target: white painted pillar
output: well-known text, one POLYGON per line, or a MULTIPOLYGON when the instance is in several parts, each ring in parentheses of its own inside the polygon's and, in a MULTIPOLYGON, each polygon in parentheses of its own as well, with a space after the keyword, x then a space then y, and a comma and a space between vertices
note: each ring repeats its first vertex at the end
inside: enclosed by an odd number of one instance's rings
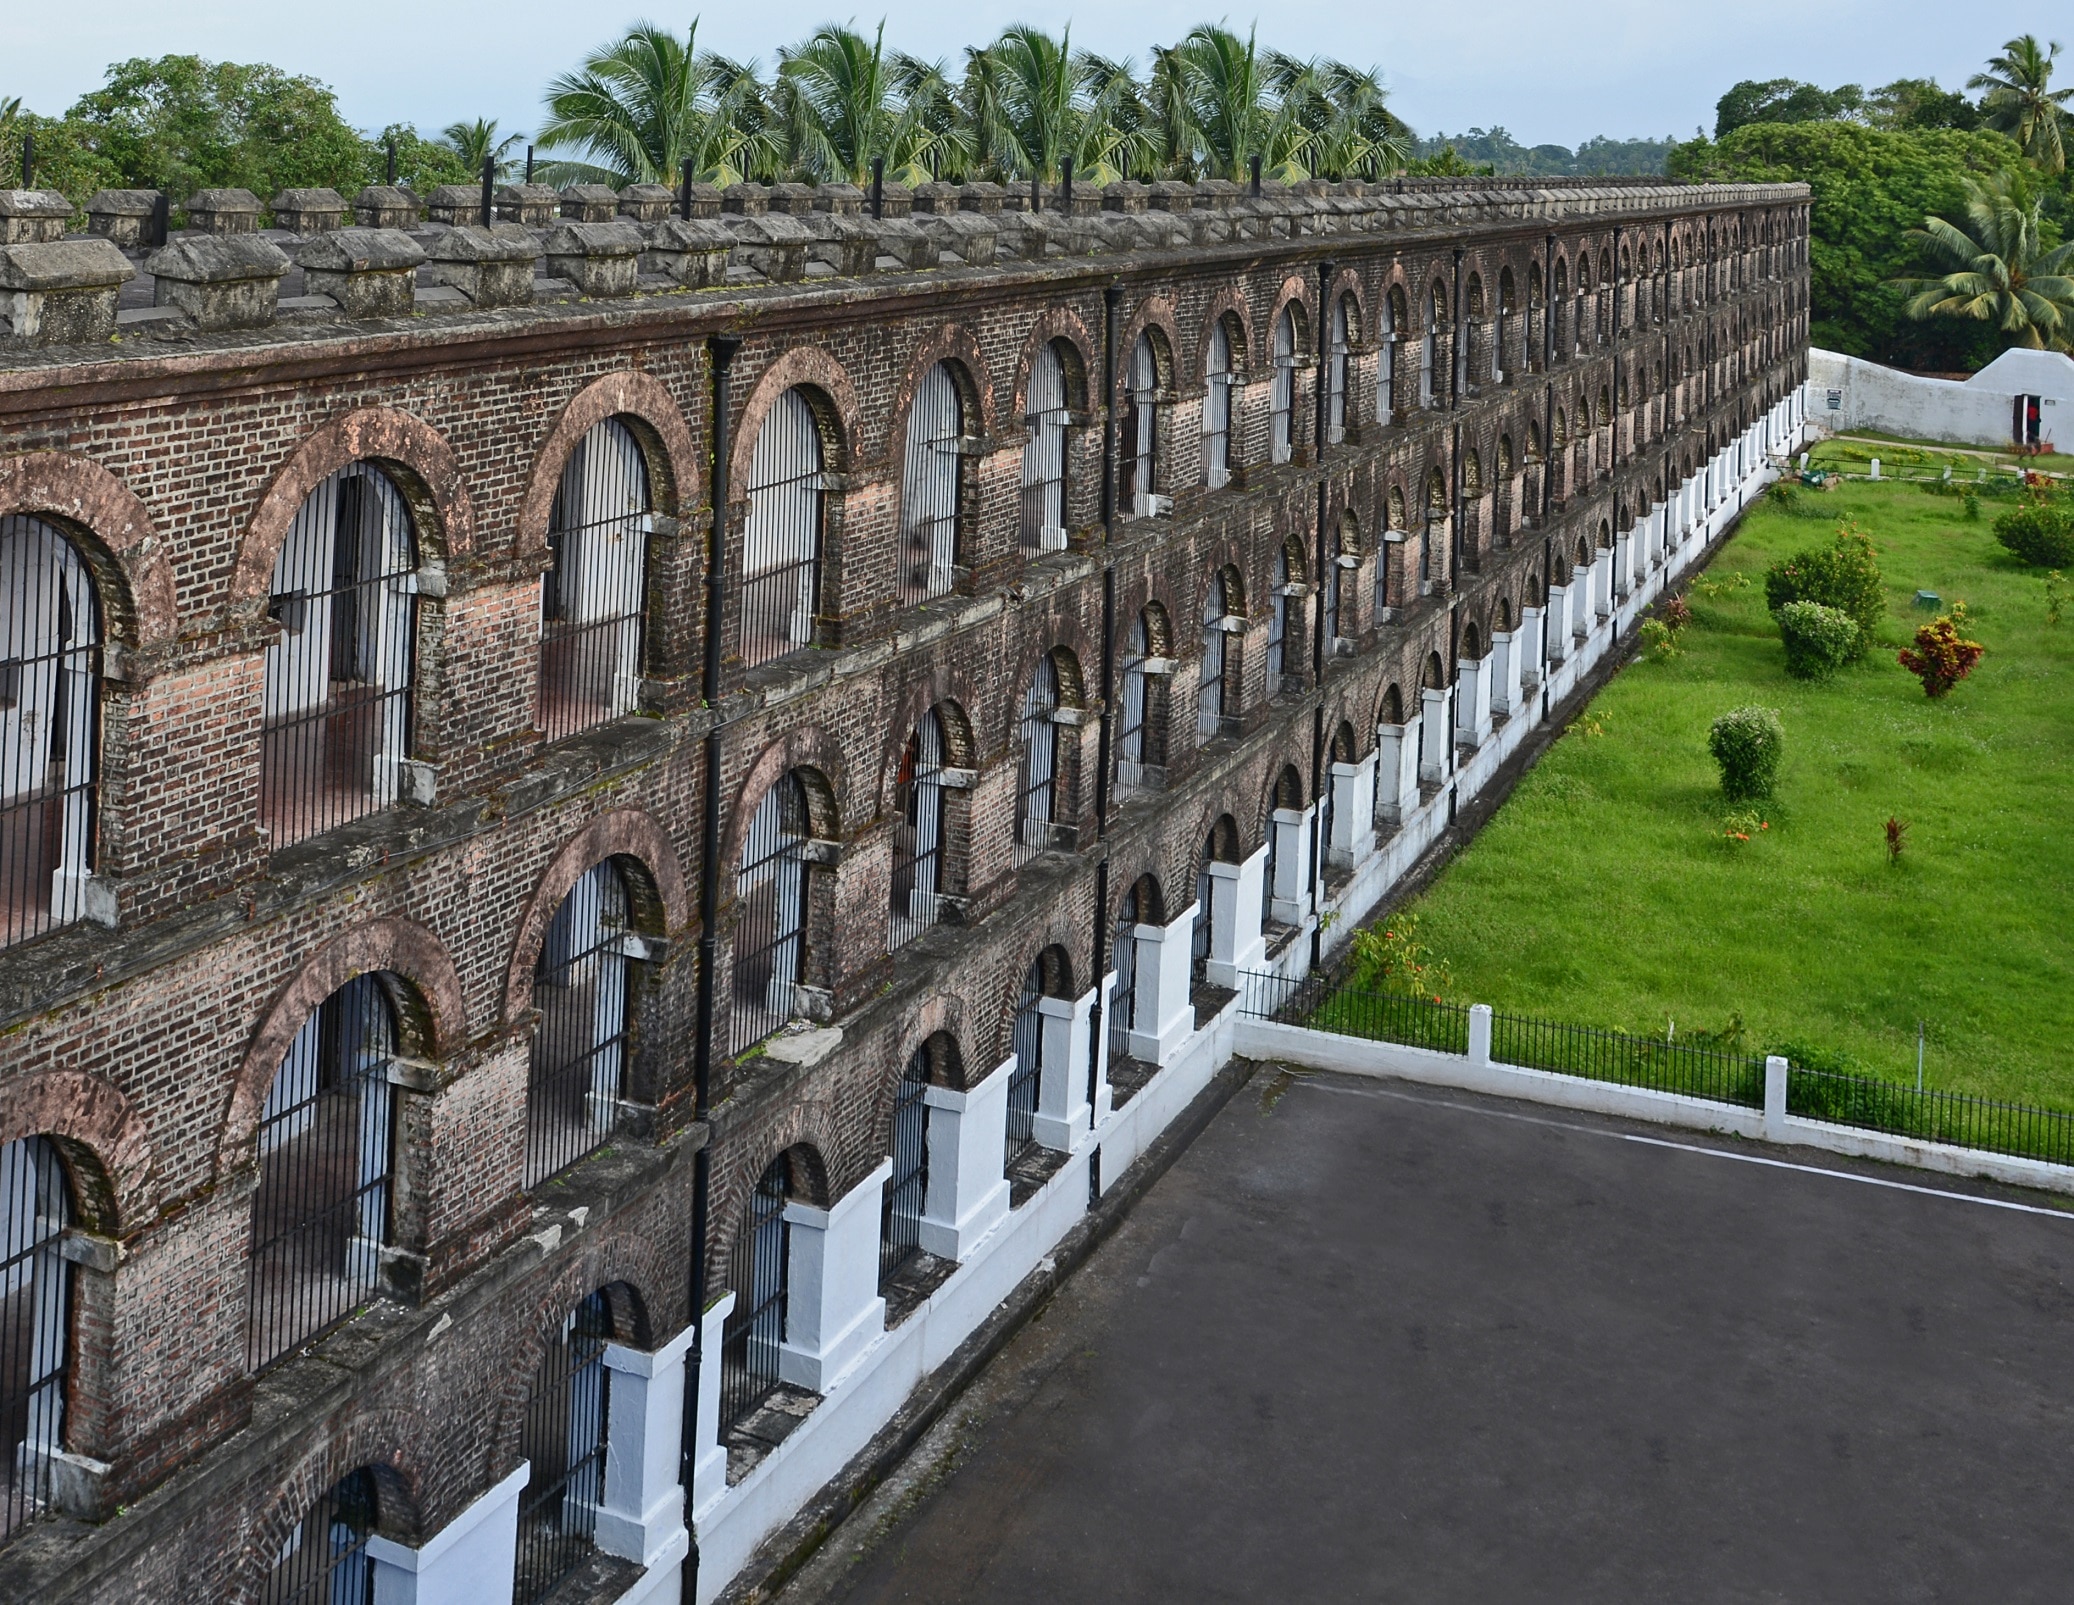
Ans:
POLYGON ((695 1424, 695 1444, 690 1502, 693 1522, 726 1491, 726 1451, 720 1433, 722 1358, 727 1320, 737 1302, 737 1294, 731 1289, 718 1298, 701 1314, 695 1424))
POLYGON ((1266 946, 1261 920, 1266 844, 1236 865, 1214 861, 1207 867, 1212 881, 1210 954, 1205 967, 1206 979, 1214 985, 1237 988, 1240 974, 1265 968, 1266 946))
POLYGON ((1422 688, 1422 739, 1419 777, 1422 782, 1442 784, 1448 777, 1452 731, 1450 715, 1450 693, 1445 689, 1422 688))
POLYGON ((1545 621, 1545 654, 1549 665, 1560 665, 1570 656, 1572 633, 1570 621, 1571 594, 1578 582, 1575 577, 1570 583, 1550 586, 1545 621))
POLYGON ((1519 706, 1519 664, 1515 649, 1516 637, 1512 632, 1494 632, 1492 636, 1492 674, 1490 704, 1493 715, 1511 715, 1519 706))
POLYGON ((369 1538, 365 1551, 373 1570, 375 1605, 509 1605, 515 1586, 518 1500, 529 1476, 529 1464, 524 1462, 415 1549, 377 1534, 369 1538))
POLYGON ((1491 659, 1488 655, 1482 659, 1462 661, 1458 667, 1456 738, 1459 743, 1479 748, 1492 732, 1491 696, 1491 659))
POLYGON ((1378 825, 1395 827, 1416 804, 1415 767, 1416 736, 1408 726, 1381 722, 1376 727, 1378 766, 1375 818, 1378 825), (1404 782, 1408 753, 1415 755, 1409 760, 1414 783, 1411 800, 1407 803, 1404 782))
POLYGON ((681 1461, 687 1355, 699 1328, 692 1323, 654 1352, 608 1343, 602 1360, 610 1381, 603 1499, 597 1515, 596 1544, 601 1552, 640 1562, 648 1571, 631 1592, 621 1596, 621 1605, 664 1596, 675 1600, 676 1569, 689 1551, 681 1461))
POLYGON ((1271 890, 1271 916, 1277 923, 1300 927, 1309 913, 1309 856, 1312 838, 1311 809, 1295 810, 1277 808, 1272 812, 1270 828, 1276 829, 1275 882, 1271 890))
POLYGON ((1354 765, 1335 761, 1328 766, 1334 795, 1327 863, 1352 868, 1373 851, 1376 756, 1374 752, 1354 765))
POLYGON ((1613 554, 1614 598, 1616 602, 1625 601, 1634 591, 1634 559, 1636 530, 1632 525, 1629 530, 1616 534, 1613 554))
POLYGON ((1035 1141, 1047 1148, 1070 1153, 1091 1134, 1089 1094, 1090 1018, 1099 992, 1092 988, 1078 999, 1042 997, 1037 1001, 1042 1042, 1038 1098, 1033 1127, 1035 1141))
POLYGON ((1580 620, 1580 634, 1587 635, 1595 629, 1598 621, 1611 616, 1614 603, 1614 551, 1602 548, 1597 550, 1591 568, 1591 607, 1580 620))
POLYGON ((1012 1054, 994 1071, 963 1093, 932 1085, 923 1090, 923 1100, 928 1109, 929 1173, 918 1237, 920 1248, 943 1259, 960 1260, 1008 1213, 1009 1186, 1003 1174, 1008 1082, 1016 1062, 1012 1054))
MULTIPOLYGON (((778 1360, 781 1380, 817 1393, 826 1393, 884 1331, 885 1304, 877 1291, 883 1185, 892 1172, 890 1157, 826 1209, 801 1201, 788 1201, 784 1207, 789 1243, 785 1333, 778 1360)), ((1002 1128, 995 1133, 995 1167, 998 1172, 1005 1133, 1005 1099, 1002 1128)))
POLYGON ((1523 606, 1521 610, 1521 625, 1514 638, 1518 649, 1518 681, 1524 692, 1539 688, 1543 675, 1543 653, 1546 634, 1546 608, 1541 606, 1523 606))
POLYGON ((1166 1065, 1195 1026, 1191 999, 1192 945, 1194 922, 1201 908, 1194 903, 1166 926, 1143 924, 1136 926, 1136 1009, 1130 1037, 1131 1056, 1156 1065, 1166 1065))

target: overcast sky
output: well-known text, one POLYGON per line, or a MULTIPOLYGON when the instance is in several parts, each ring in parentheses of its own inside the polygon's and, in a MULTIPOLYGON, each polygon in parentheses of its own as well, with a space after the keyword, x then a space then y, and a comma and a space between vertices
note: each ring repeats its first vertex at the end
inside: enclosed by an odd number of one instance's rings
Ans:
MULTIPOLYGON (((1676 0, 1510 0, 1372 8, 1347 0, 1284 0, 1259 10, 1262 41, 1299 55, 1328 54, 1383 69, 1397 111, 1421 133, 1502 124, 1524 143, 1576 143, 1592 135, 1689 137, 1697 125, 1712 126, 1714 101, 1736 79, 1787 76, 1874 86, 1902 76, 1930 76, 1954 88, 2006 39, 2027 29, 2074 38, 2074 20, 2057 5, 1934 6, 1926 0, 1744 0, 1735 6, 1676 0)), ((499 0, 495 5, 366 0, 347 6, 286 5, 280 0, 97 0, 90 10, 19 0, 0 52, 0 99, 19 94, 30 109, 55 114, 100 80, 110 60, 175 53, 275 64, 333 85, 347 119, 370 130, 401 120, 431 131, 457 119, 494 115, 508 131, 533 128, 544 83, 637 17, 683 28, 696 13, 619 0, 499 0)), ((1173 0, 1077 7, 1045 0, 911 0, 885 10, 889 44, 950 60, 1012 21, 1073 26, 1076 43, 1143 62, 1149 43, 1173 40, 1214 10, 1173 0)), ((768 0, 711 8, 700 28, 700 46, 770 64, 777 49, 834 16, 876 24, 878 10, 836 11, 816 0, 768 0)), ((1228 12, 1242 29, 1256 12, 1228 12)))

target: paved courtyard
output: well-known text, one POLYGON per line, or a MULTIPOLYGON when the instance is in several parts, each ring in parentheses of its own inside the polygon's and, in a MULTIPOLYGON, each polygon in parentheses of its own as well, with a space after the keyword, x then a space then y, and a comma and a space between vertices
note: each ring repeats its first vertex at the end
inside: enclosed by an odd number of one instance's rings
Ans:
POLYGON ((2074 1216, 1979 1185, 1824 1159, 1773 1150, 1457 1094, 1264 1068, 784 1596, 786 1605, 1075 1601, 2060 1601, 2074 1570, 2074 1216))

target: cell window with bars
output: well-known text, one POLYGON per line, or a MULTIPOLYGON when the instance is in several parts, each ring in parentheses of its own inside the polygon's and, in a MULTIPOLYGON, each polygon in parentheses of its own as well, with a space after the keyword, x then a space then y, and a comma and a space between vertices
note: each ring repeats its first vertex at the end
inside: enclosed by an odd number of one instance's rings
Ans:
POLYGON ((929 1175, 928 1108, 924 1098, 931 1079, 926 1045, 911 1055, 897 1089, 891 1122, 891 1173, 883 1189, 879 1283, 881 1292, 920 1250, 920 1224, 926 1207, 929 1175))
POLYGON ((648 472, 640 446, 626 426, 610 418, 597 424, 576 444, 563 471, 551 508, 548 535, 551 563, 542 577, 538 709, 538 725, 552 741, 637 710, 640 699, 648 538, 653 521, 648 472))
POLYGON ((797 387, 781 394, 762 423, 752 455, 741 561, 740 655, 745 665, 754 667, 809 645, 813 640, 824 517, 825 458, 820 427, 807 397, 797 387))
POLYGON ((354 464, 333 474, 305 499, 276 558, 268 612, 278 627, 264 654, 261 819, 277 848, 333 828, 396 801, 409 748, 418 584, 416 541, 408 506, 388 478, 367 464, 354 464))
POLYGON ((91 870, 96 823, 102 642, 98 595, 89 570, 72 543, 52 525, 26 516, 0 516, 0 949, 80 918, 91 870))
POLYGON ((1147 765, 1147 715, 1150 690, 1146 664, 1151 655, 1151 639, 1147 620, 1142 613, 1133 621, 1120 667, 1123 692, 1123 711, 1118 733, 1118 790, 1126 790, 1144 784, 1147 765))
POLYGON ((1229 596, 1225 576, 1220 572, 1213 575, 1207 589, 1202 614, 1201 657, 1198 686, 1198 739, 1206 742, 1227 733, 1229 710, 1225 620, 1229 613, 1229 596))
POLYGON ((1039 551, 1057 551, 1066 548, 1066 456, 1069 421, 1065 367, 1056 341, 1040 348, 1030 372, 1025 422, 1027 433, 1021 475, 1021 526, 1024 545, 1039 551))
POLYGON ((790 1160, 781 1154, 766 1167, 750 1197, 737 1252, 737 1301, 726 1322, 722 1344, 721 1427, 723 1434, 753 1413, 780 1385, 780 1353, 785 1338, 789 1271, 789 1231, 784 1208, 794 1192, 790 1160))
POLYGON ((519 1498, 516 1577, 512 1605, 536 1605, 594 1551, 598 1513, 604 1497, 611 1379, 604 1363, 605 1348, 615 1335, 609 1304, 602 1293, 593 1292, 569 1314, 542 1361, 521 1427, 521 1452, 529 1465, 528 1481, 519 1498))
POLYGON ((963 404, 949 366, 938 362, 924 376, 909 407, 901 493, 901 524, 904 552, 902 586, 909 600, 948 594, 953 587, 958 556, 958 527, 962 501, 961 449, 963 430, 963 404))
POLYGON ((1212 937, 1218 880, 1209 867, 1217 857, 1218 847, 1217 836, 1213 831, 1204 847, 1196 881, 1196 897, 1197 911, 1191 935, 1191 978, 1194 985, 1205 982, 1212 947, 1212 937))
POLYGON ((1293 454, 1295 376, 1298 354, 1294 307, 1285 307, 1276 322, 1273 343, 1273 370, 1271 378, 1271 414, 1270 453, 1272 462, 1279 464, 1291 461, 1293 454))
POLYGON ((1234 422, 1234 394, 1237 378, 1233 370, 1232 344, 1227 322, 1220 318, 1212 329, 1206 363, 1206 384, 1204 404, 1204 448, 1205 484, 1214 489, 1230 483, 1231 445, 1234 422))
POLYGON ((1327 353, 1327 438, 1330 443, 1341 443, 1345 434, 1350 342, 1349 298, 1342 297, 1335 302, 1329 327, 1327 353))
POLYGON ((1130 1057, 1137 985, 1137 955, 1136 928, 1142 918, 1138 888, 1132 887, 1120 904, 1112 936, 1111 953, 1112 983, 1109 998, 1108 1031, 1108 1054, 1112 1061, 1130 1057))
POLYGON ((248 1304, 248 1363, 264 1367, 348 1316, 376 1293, 389 1224, 394 1139, 391 1071, 396 1050, 396 1016, 381 978, 370 974, 354 978, 319 1005, 291 1041, 264 1103, 256 1140, 262 1175, 253 1202, 248 1304))
POLYGON ((1150 336, 1141 332, 1133 347, 1126 375, 1127 396, 1123 417, 1122 463, 1124 479, 1122 487, 1124 507, 1135 516, 1152 516, 1163 509, 1157 491, 1158 449, 1158 367, 1150 336))
POLYGON ((62 1241, 73 1215, 69 1181, 54 1144, 34 1135, 0 1145, 0 1452, 0 1538, 7 1537, 48 1506, 50 1460, 61 1449, 70 1345, 70 1267, 62 1252, 62 1241))
POLYGON ((629 1036, 629 962, 641 949, 630 923, 630 900, 623 875, 609 859, 580 876, 552 918, 536 964, 534 999, 539 1015, 530 1050, 525 1185, 530 1189, 601 1147, 617 1124, 629 1036))
POLYGON ((890 892, 889 946, 899 947, 936 923, 940 915, 946 799, 944 782, 945 744, 941 716, 933 709, 925 714, 907 740, 896 776, 893 858, 890 892))
POLYGON ((1008 1083, 1005 1134, 1004 1169, 1013 1165, 1035 1143, 1035 1119, 1040 1094, 1043 1058, 1044 1018, 1038 1003, 1044 995, 1043 964, 1034 962, 1025 976, 1011 1028, 1013 1064, 1008 1083))
POLYGON ((283 1544, 260 1591, 257 1605, 375 1605, 375 1568, 366 1550, 377 1529, 378 1488, 371 1469, 355 1470, 319 1496, 283 1544))
POLYGON ((735 924, 731 1051, 739 1053, 779 1029, 795 1012, 796 987, 803 977, 810 868, 805 855, 810 832, 806 790, 798 774, 789 771, 767 790, 751 818, 736 879, 737 920, 735 924))
POLYGON ((1055 717, 1060 703, 1057 668, 1048 654, 1040 659, 1022 698, 1018 727, 1020 749, 1016 840, 1013 855, 1014 864, 1021 865, 1051 847, 1058 765, 1058 728, 1055 717))

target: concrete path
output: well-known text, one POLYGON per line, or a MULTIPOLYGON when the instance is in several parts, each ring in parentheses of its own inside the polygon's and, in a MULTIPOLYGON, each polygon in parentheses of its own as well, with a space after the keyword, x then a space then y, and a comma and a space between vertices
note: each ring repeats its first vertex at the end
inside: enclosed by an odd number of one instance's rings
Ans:
POLYGON ((1434 1090, 1263 1070, 783 1597, 785 1605, 1098 1601, 1866 1601, 2064 1601, 2074 1581, 2074 1215, 1991 1205, 2020 1195, 1868 1166, 1748 1163, 1765 1150, 1434 1090))

